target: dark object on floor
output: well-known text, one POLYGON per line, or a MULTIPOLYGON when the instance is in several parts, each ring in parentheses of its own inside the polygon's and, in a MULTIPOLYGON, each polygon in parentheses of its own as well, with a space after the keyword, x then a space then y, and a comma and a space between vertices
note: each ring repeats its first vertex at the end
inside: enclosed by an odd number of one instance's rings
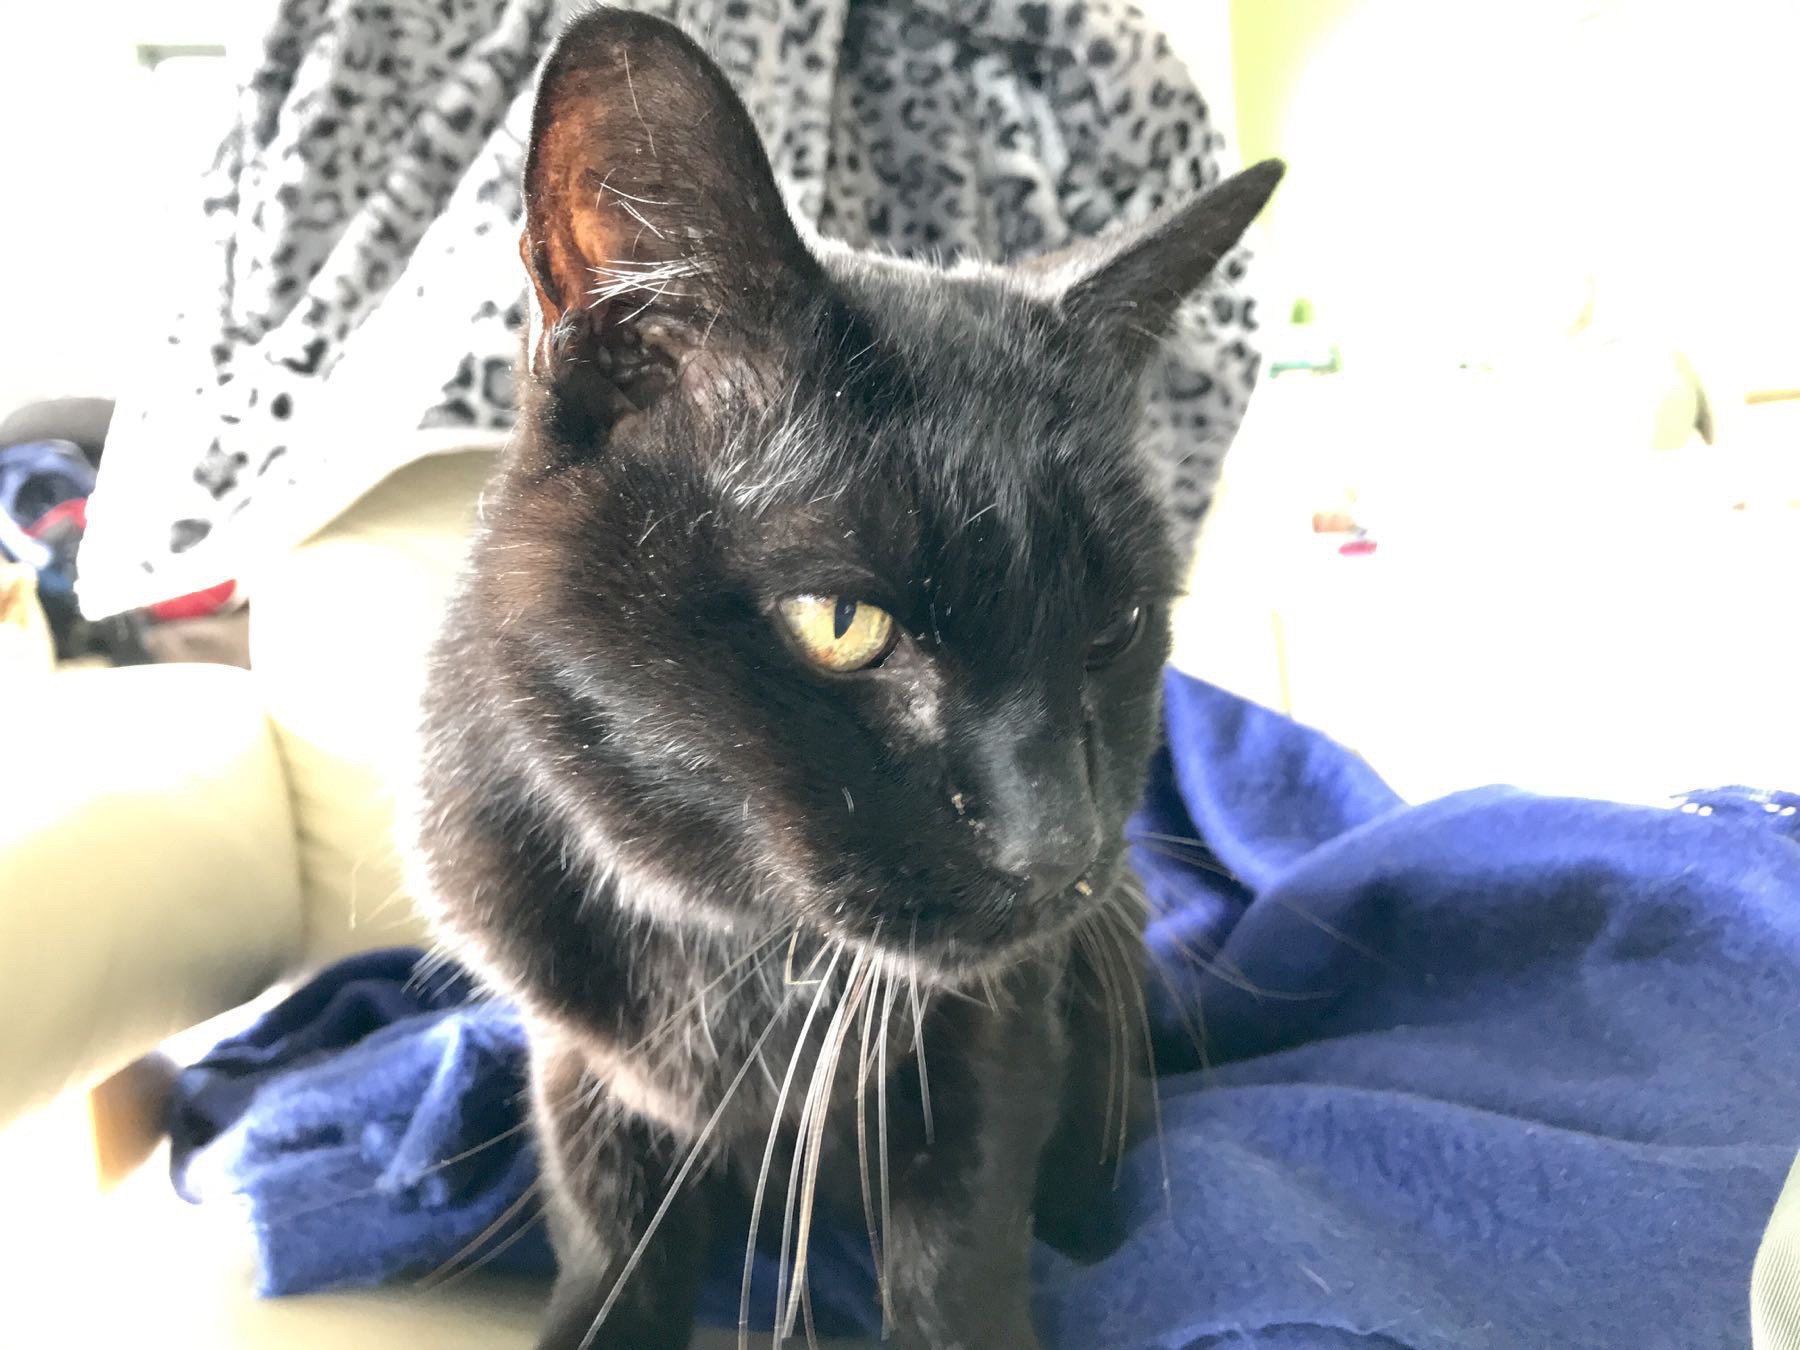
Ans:
POLYGON ((13 528, 0 535, 0 559, 18 554, 37 571, 38 597, 50 625, 58 661, 100 658, 114 665, 197 660, 248 667, 247 616, 241 607, 233 609, 236 587, 232 582, 97 622, 82 617, 76 595, 77 555, 86 531, 86 505, 96 477, 81 447, 70 441, 30 441, 0 448, 0 513, 13 528))
POLYGON ((138 638, 142 623, 136 616, 123 616, 93 625, 81 617, 75 593, 76 554, 85 530, 85 503, 96 481, 93 468, 79 444, 64 440, 28 440, 0 448, 0 515, 8 527, 0 538, 0 557, 14 557, 36 569, 38 597, 52 633, 56 658, 60 661, 99 657, 117 665, 136 664, 146 659, 138 638))
MULTIPOLYGON (((1157 915, 1150 932, 1165 1145, 1140 1144, 1124 1170, 1132 1232, 1117 1254, 1086 1268, 1040 1251, 1037 1317, 1049 1346, 1340 1346, 1687 1345, 1748 1343, 1747 1284, 1756 1243, 1800 1141, 1800 1046, 1786 1025, 1800 999, 1800 813, 1800 797, 1735 789, 1694 796, 1680 811, 1558 799, 1493 787, 1409 808, 1357 758, 1315 734, 1202 683, 1168 676, 1168 740, 1133 832, 1157 915)), ((522 1131, 523 1036, 506 1004, 475 1001, 459 972, 417 973, 415 952, 362 956, 335 968, 184 1076, 176 1091, 174 1178, 190 1200, 244 1198, 257 1230, 264 1293, 374 1283, 515 1243, 495 1264, 547 1263, 528 1193, 534 1163, 522 1131)), ((872 1326, 859 1215, 820 1257, 815 1294, 837 1317, 872 1326)), ((736 1274, 727 1261, 706 1308, 713 1320, 735 1320, 736 1274)))
POLYGON ((30 560, 37 569, 39 598, 51 628, 57 661, 98 659, 115 666, 143 664, 151 659, 142 642, 147 618, 139 611, 90 622, 81 615, 75 590, 77 555, 86 527, 84 495, 59 501, 32 522, 24 533, 38 555, 30 560))
POLYGON ((95 482, 95 473, 77 444, 61 440, 28 441, 0 449, 0 510, 22 527, 32 526, 60 503, 90 496, 95 482))
POLYGON ((249 608, 244 606, 232 610, 157 623, 146 627, 140 637, 149 661, 160 664, 199 663, 228 665, 250 669, 249 626, 249 608))

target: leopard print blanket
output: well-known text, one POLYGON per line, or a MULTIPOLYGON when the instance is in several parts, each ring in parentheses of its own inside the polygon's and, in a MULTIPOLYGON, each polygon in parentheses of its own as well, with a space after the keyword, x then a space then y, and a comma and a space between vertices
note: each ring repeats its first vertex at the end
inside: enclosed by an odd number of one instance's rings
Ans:
MULTIPOLYGON (((217 288, 182 316, 142 365, 144 393, 121 400, 90 514, 79 579, 84 609, 96 618, 210 585, 254 565, 255 550, 295 543, 401 464, 426 452, 502 440, 514 417, 513 370, 525 308, 516 245, 522 206, 518 187, 535 69, 573 0, 282 0, 241 83, 235 116, 204 189, 207 258, 217 288)), ((1218 177, 1220 140, 1181 60, 1134 5, 1111 0, 629 0, 631 6, 676 19, 701 38, 745 96, 793 204, 826 236, 907 255, 1009 259, 1057 246, 1205 187, 1218 177)), ((1164 358, 1148 375, 1147 448, 1168 466, 1170 507, 1189 531, 1203 510, 1257 370, 1252 302, 1240 293, 1245 259, 1234 255, 1184 312, 1164 358)))

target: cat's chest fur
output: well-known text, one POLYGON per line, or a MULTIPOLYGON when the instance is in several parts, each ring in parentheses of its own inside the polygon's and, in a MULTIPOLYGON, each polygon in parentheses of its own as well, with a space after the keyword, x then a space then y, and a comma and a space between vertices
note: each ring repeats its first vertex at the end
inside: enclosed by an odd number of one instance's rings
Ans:
POLYGON ((1005 1085, 1009 1098, 1054 1117, 1068 1049, 1066 952, 1047 954, 966 993, 923 989, 899 970, 878 971, 840 949, 802 953, 773 933, 744 943, 706 939, 635 955, 638 978, 603 1009, 534 1016, 532 1041, 540 1063, 539 1106, 576 1124, 626 1114, 661 1125, 674 1137, 704 1141, 709 1167, 752 1189, 768 1172, 779 1196, 804 1139, 817 1135, 822 1190, 839 1206, 856 1201, 864 1170, 903 1168, 944 1129, 959 1133, 975 1106, 973 1084, 1005 1085))

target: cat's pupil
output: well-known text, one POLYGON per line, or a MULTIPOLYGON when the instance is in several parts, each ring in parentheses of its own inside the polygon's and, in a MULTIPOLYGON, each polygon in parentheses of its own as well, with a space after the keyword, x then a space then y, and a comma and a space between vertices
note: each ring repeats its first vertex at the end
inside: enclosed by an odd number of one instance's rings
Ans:
POLYGON ((839 597, 835 602, 833 621, 834 637, 840 639, 847 633, 854 619, 859 604, 855 601, 839 597))

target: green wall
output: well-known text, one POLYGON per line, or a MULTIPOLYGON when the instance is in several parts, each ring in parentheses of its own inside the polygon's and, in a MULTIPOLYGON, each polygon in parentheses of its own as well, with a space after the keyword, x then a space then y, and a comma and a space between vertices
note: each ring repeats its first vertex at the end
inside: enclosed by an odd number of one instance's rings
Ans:
MULTIPOLYGON (((1287 152, 1282 130, 1296 89, 1317 49, 1363 0, 1230 0, 1233 83, 1239 152, 1245 164, 1287 152)), ((1278 205, 1271 208, 1271 225, 1278 214, 1278 205)))

